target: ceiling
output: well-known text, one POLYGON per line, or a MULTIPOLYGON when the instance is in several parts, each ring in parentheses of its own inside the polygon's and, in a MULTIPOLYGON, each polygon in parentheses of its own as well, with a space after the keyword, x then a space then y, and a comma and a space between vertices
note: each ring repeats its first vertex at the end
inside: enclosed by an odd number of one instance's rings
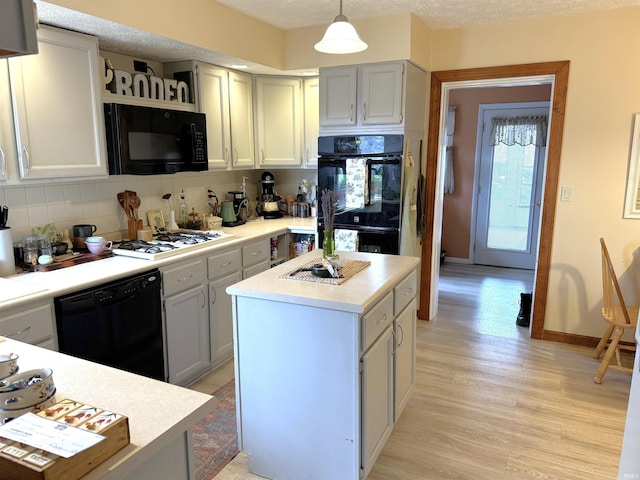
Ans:
MULTIPOLYGON (((613 9, 640 5, 640 0, 411 0, 343 0, 343 12, 350 20, 403 13, 413 13, 432 29, 452 28, 473 25, 483 25, 532 18, 573 14, 584 12, 613 9)), ((236 63, 246 63, 252 73, 275 74, 284 72, 184 43, 71 10, 40 0, 34 0, 38 6, 40 22, 99 36, 100 49, 152 61, 165 62, 192 59, 228 67, 236 63)), ((339 12, 341 0, 215 0, 220 3, 282 29, 289 29, 315 25, 328 25, 339 12)), ((305 72, 285 72, 289 74, 302 74, 305 72)))

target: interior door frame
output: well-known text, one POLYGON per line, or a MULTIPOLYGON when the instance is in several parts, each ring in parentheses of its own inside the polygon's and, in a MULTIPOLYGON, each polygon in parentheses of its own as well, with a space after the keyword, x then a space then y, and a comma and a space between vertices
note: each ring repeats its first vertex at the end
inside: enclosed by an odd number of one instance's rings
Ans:
POLYGON ((483 82, 503 79, 506 85, 509 78, 544 76, 553 76, 553 90, 551 102, 551 120, 549 132, 548 153, 539 239, 538 261, 535 276, 533 310, 530 329, 532 338, 543 339, 545 309, 548 289, 552 241, 558 190, 558 181, 570 61, 550 62, 432 72, 431 77, 428 134, 426 158, 425 187, 425 222, 427 226, 423 240, 420 285, 420 305, 417 318, 429 320, 434 296, 432 290, 438 284, 433 279, 432 273, 439 271, 435 262, 439 262, 439 250, 440 225, 435 225, 436 219, 441 223, 441 214, 436 215, 436 207, 442 208, 441 190, 438 186, 438 182, 442 159, 440 152, 441 117, 443 84, 454 82, 477 82, 480 86, 483 82))

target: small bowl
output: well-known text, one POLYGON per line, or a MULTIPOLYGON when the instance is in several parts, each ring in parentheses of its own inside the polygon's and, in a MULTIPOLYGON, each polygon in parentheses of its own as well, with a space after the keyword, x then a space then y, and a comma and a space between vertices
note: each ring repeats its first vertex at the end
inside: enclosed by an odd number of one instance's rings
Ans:
POLYGON ((52 244, 53 254, 55 256, 57 256, 62 255, 66 253, 68 248, 68 244, 65 242, 57 242, 52 244))
POLYGON ((56 391, 55 388, 50 397, 39 403, 35 405, 21 409, 11 410, 6 410, 0 409, 0 425, 5 424, 14 419, 26 413, 37 413, 56 404, 56 399, 55 395, 56 391))
POLYGON ((15 374, 19 370, 18 361, 18 355, 11 353, 9 354, 0 354, 0 380, 15 374))
POLYGON ((52 370, 48 368, 40 368, 13 375, 6 378, 0 381, 0 409, 7 410, 14 410, 28 408, 42 402, 51 396, 55 390, 55 386, 52 375, 52 370), (13 387, 15 389, 3 391, 1 390, 13 387))

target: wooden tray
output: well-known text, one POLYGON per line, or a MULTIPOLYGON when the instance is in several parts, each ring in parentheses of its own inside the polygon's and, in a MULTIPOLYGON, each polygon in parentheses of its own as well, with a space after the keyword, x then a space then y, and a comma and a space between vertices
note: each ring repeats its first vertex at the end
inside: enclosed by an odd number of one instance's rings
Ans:
POLYGON ((58 257, 54 257, 54 262, 47 265, 32 265, 23 263, 19 265, 24 271, 36 272, 43 272, 56 270, 92 261, 99 260, 113 256, 112 250, 108 250, 98 254, 85 253, 73 254, 66 254, 58 257))
POLYGON ((91 431, 107 437, 99 443, 69 458, 62 457, 16 442, 0 437, 0 477, 4 480, 75 480, 81 477, 130 443, 128 417, 68 399, 66 399, 36 414, 62 423, 91 431))

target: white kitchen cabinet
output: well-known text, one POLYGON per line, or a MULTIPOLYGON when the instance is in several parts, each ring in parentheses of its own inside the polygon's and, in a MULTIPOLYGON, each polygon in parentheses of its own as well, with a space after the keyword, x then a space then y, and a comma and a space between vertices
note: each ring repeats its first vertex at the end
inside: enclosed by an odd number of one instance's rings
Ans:
POLYGON ((38 53, 38 47, 36 33, 37 16, 33 0, 3 0, 0 4, 0 57, 38 53))
POLYGON ((241 280, 242 259, 240 249, 236 248, 232 250, 215 254, 208 258, 209 294, 209 313, 211 352, 211 365, 213 369, 230 359, 233 355, 233 337, 231 297, 226 292, 227 287, 241 280))
POLYGON ((209 327, 206 264, 203 257, 178 263, 161 269, 163 292, 163 304, 166 338, 166 346, 168 370, 168 381, 174 384, 186 386, 199 378, 210 369, 211 361, 210 329, 209 327))
POLYGON ((405 397, 415 364, 414 350, 403 350, 414 336, 415 294, 414 286, 418 258, 351 252, 342 257, 370 261, 371 265, 339 286, 293 280, 282 275, 309 262, 315 254, 307 254, 228 288, 233 297, 234 321, 234 346, 240 449, 250 455, 250 472, 269 478, 335 478, 357 480, 365 478, 388 439, 399 413, 395 412, 395 388, 402 388, 405 397), (396 321, 404 328, 405 342, 398 342, 396 321), (400 306, 404 307, 397 317, 394 312, 400 306), (399 383, 395 382, 398 374, 403 380, 399 383), (396 357, 401 349, 403 358, 396 357))
POLYGON ((102 77, 98 53, 98 40, 91 36, 42 26, 38 31, 39 55, 31 55, 9 59, 10 79, 20 179, 65 178, 96 176, 107 176, 103 107, 101 99, 102 77))
POLYGON ((164 75, 169 75, 177 72, 192 71, 194 75, 194 87, 198 111, 206 114, 207 132, 208 165, 210 170, 243 169, 253 169, 255 160, 254 150, 253 101, 253 81, 250 75, 229 70, 205 63, 188 61, 164 64, 164 75))
POLYGON ((414 299, 395 319, 393 324, 395 345, 394 364, 394 421, 398 420, 413 390, 415 383, 415 340, 416 318, 416 303, 414 299))
POLYGON ((319 125, 319 77, 314 77, 304 79, 304 167, 316 168, 318 161, 318 147, 319 125))
POLYGON ((243 273, 242 278, 245 279, 267 270, 270 268, 270 238, 264 238, 250 243, 242 247, 242 261, 243 273))
POLYGON ((394 343, 392 333, 392 327, 388 326, 384 332, 365 353, 361 358, 362 370, 361 377, 362 431, 362 449, 361 456, 363 464, 364 475, 365 479, 383 448, 393 428, 394 421, 393 382, 394 375, 393 368, 393 357, 394 343))
POLYGON ((9 85, 8 65, 7 60, 0 59, 0 92, 4 92, 0 96, 0 181, 6 181, 15 176, 16 154, 16 147, 14 133, 11 102, 9 85))
POLYGON ((0 317, 0 335, 15 340, 46 348, 52 350, 56 350, 56 343, 54 335, 54 321, 53 304, 51 300, 47 300, 24 307, 14 309, 3 313, 0 317))
POLYGON ((256 166, 260 168, 273 167, 298 167, 302 165, 302 127, 303 123, 302 110, 302 80, 298 78, 271 76, 258 76, 256 80, 256 132, 258 157, 256 166))
POLYGON ((320 68, 320 90, 319 115, 320 131, 328 134, 344 132, 345 127, 353 127, 365 132, 378 132, 382 129, 407 129, 413 131, 423 131, 424 123, 427 87, 427 77, 425 72, 409 62, 401 61, 338 67, 320 68))

